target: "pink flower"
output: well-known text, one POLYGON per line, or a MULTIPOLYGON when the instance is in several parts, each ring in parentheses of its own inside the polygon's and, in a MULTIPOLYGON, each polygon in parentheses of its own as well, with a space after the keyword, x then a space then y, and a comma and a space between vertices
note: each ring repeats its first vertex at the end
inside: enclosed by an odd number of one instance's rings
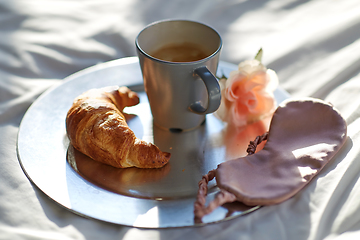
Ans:
POLYGON ((259 61, 254 59, 241 62, 238 67, 238 70, 232 71, 228 79, 221 79, 220 84, 222 91, 222 102, 216 114, 220 119, 236 127, 240 127, 257 121, 273 113, 276 106, 276 102, 273 93, 278 85, 278 79, 276 74, 273 70, 267 69, 259 61))

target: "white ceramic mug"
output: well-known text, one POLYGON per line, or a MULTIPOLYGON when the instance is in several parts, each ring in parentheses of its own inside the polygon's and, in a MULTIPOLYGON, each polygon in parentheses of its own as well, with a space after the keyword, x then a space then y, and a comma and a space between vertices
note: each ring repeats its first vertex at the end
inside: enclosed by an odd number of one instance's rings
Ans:
POLYGON ((144 81, 144 86, 149 102, 153 117, 153 121, 156 126, 173 131, 181 131, 192 130, 204 123, 206 114, 216 111, 220 105, 221 99, 220 87, 217 79, 214 75, 216 74, 222 42, 220 35, 212 28, 198 22, 183 20, 167 20, 154 23, 146 27, 140 32, 135 41, 136 45, 144 81))

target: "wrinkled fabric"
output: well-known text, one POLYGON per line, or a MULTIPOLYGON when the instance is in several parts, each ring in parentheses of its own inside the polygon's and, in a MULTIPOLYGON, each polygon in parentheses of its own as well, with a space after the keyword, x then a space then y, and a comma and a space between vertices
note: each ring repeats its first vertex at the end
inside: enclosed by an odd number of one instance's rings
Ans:
POLYGON ((310 1, 284 0, 264 0, 258 1, 232 0, 168 1, 164 0, 144 1, 138 0, 70 1, 47 1, 5 0, 0 2, 0 213, 0 239, 189 239, 311 239, 360 239, 360 151, 358 147, 360 143, 360 4, 353 0, 316 0, 310 1), (42 92, 61 83, 66 76, 96 64, 124 57, 136 55, 134 43, 137 33, 150 22, 169 18, 188 19, 202 22, 211 26, 219 32, 223 40, 221 60, 235 64, 253 57, 261 46, 264 51, 262 63, 277 72, 279 85, 295 97, 316 97, 331 103, 339 110, 347 122, 349 140, 333 162, 325 167, 315 180, 292 198, 280 204, 262 208, 250 214, 227 221, 196 228, 189 228, 150 230, 120 226, 78 216, 62 208, 31 184, 22 170, 18 161, 16 151, 16 140, 20 122, 27 109, 42 92))

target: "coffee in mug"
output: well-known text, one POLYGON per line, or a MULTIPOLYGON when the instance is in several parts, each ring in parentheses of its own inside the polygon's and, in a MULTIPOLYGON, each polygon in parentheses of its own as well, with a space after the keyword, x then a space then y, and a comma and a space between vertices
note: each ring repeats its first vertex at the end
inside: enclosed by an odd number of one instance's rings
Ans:
POLYGON ((163 46, 155 51, 150 53, 150 55, 158 59, 159 59, 172 62, 188 62, 197 61, 205 58, 210 55, 210 54, 205 51, 201 46, 193 43, 187 42, 183 42, 185 43, 174 43, 163 46))

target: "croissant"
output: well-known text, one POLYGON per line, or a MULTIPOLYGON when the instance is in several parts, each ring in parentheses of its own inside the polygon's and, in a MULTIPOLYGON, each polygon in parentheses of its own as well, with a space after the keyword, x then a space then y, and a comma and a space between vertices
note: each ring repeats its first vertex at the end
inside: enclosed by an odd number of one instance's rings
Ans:
POLYGON ((123 111, 124 107, 133 106, 139 103, 139 99, 136 93, 125 87, 107 87, 109 88, 93 89, 82 94, 75 99, 72 106, 67 113, 66 122, 66 130, 71 144, 78 150, 94 160, 119 168, 137 167, 140 168, 159 168, 165 165, 169 161, 171 154, 166 152, 162 152, 156 145, 142 140, 136 137, 134 133, 127 124, 125 116, 128 116, 123 111))

